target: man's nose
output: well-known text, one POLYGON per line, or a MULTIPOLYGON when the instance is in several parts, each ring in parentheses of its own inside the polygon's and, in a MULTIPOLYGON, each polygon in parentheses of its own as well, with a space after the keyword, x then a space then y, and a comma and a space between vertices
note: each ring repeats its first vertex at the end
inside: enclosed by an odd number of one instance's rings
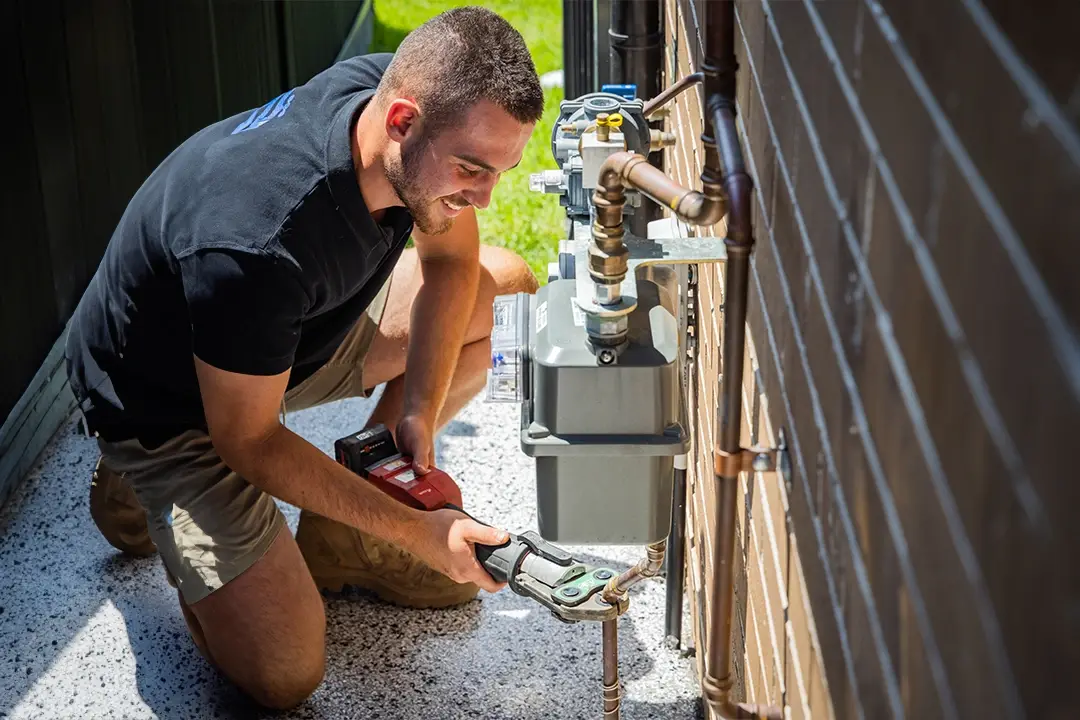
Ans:
POLYGON ((491 197, 494 187, 498 181, 500 176, 494 173, 489 173, 484 175, 480 178, 467 190, 463 194, 470 204, 479 209, 485 209, 490 203, 491 197))

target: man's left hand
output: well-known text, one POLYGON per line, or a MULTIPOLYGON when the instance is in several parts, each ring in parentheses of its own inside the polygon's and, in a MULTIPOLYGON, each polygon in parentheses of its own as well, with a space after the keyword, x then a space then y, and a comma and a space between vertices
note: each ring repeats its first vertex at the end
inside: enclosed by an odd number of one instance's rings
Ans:
POLYGON ((413 457, 413 468, 419 474, 427 473, 434 460, 433 441, 434 430, 431 423, 421 416, 415 415, 404 415, 398 424, 396 434, 396 442, 402 454, 413 457))

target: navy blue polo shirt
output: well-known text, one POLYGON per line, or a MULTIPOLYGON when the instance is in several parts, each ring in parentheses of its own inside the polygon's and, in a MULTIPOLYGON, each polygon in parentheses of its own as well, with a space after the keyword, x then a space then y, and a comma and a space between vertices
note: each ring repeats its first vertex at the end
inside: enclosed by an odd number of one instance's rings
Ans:
POLYGON ((350 139, 358 115, 375 90, 392 56, 379 54, 345 60, 263 106, 213 124, 188 139, 158 166, 132 198, 71 321, 66 351, 70 382, 90 427, 108 441, 137 437, 150 447, 192 428, 207 428, 192 355, 222 370, 253 375, 276 375, 292 367, 290 388, 324 365, 390 274, 412 231, 413 219, 403 207, 391 207, 377 223, 363 202, 355 172, 350 139))

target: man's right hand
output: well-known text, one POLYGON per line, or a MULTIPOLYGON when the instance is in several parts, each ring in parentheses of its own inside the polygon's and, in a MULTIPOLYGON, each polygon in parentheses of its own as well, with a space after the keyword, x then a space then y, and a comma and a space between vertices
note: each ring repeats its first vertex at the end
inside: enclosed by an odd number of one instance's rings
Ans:
POLYGON ((471 582, 491 593, 499 592, 505 585, 494 580, 477 560, 474 544, 499 545, 510 539, 506 531, 482 524, 455 510, 441 509, 421 514, 422 532, 418 533, 408 549, 431 567, 459 583, 471 582))

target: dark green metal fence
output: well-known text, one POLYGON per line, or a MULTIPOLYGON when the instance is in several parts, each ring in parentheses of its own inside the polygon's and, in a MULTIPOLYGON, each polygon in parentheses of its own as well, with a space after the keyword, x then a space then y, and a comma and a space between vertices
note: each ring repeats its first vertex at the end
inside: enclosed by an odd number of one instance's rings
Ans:
POLYGON ((6 70, 3 107, 5 116, 3 222, 0 233, 0 417, 0 504, 5 498, 10 473, 34 450, 25 444, 49 415, 66 414, 48 398, 35 410, 32 386, 57 374, 55 346, 130 197, 155 166, 188 135, 221 118, 256 106, 311 77, 343 55, 364 52, 373 19, 371 0, 298 1, 214 0, 154 2, 135 0, 14 0, 0 4, 0 66, 6 70))

